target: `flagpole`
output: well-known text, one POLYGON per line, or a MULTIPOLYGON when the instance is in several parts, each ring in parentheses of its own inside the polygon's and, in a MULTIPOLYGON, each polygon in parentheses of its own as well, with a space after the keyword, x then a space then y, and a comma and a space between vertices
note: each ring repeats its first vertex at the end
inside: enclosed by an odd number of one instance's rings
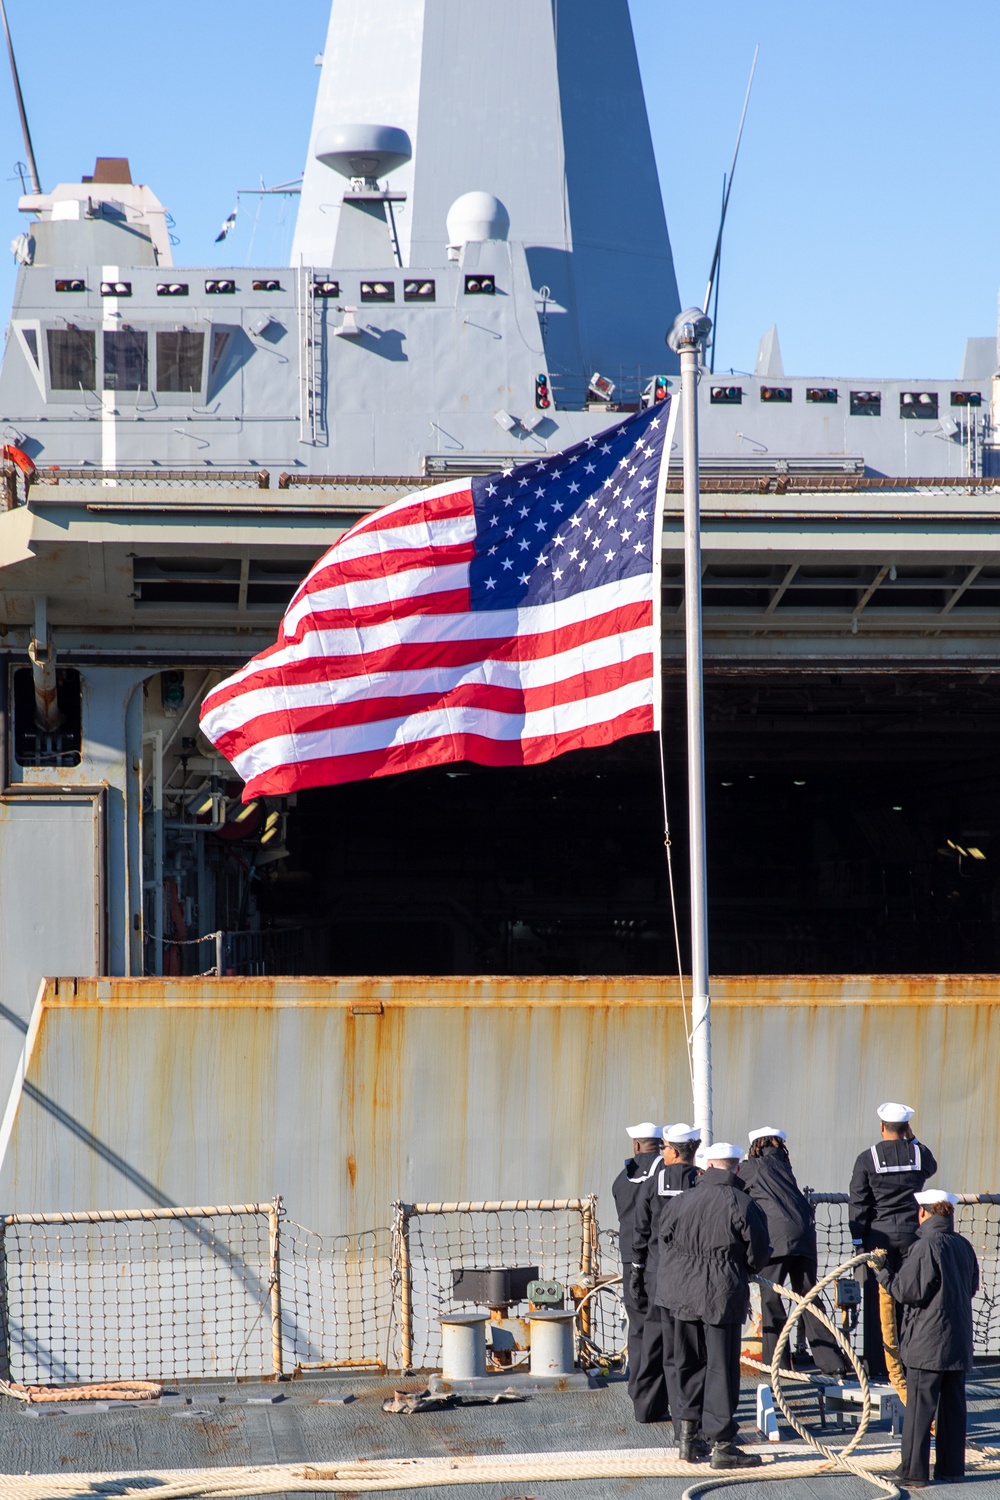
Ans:
POLYGON ((712 1137, 711 1003, 709 993, 705 789, 702 603, 697 383, 705 342, 711 329, 711 319, 697 308, 680 313, 666 340, 680 357, 683 430, 685 623, 689 823, 690 913, 692 994, 691 1043, 694 1124, 699 1128, 702 1140, 708 1145, 712 1137))

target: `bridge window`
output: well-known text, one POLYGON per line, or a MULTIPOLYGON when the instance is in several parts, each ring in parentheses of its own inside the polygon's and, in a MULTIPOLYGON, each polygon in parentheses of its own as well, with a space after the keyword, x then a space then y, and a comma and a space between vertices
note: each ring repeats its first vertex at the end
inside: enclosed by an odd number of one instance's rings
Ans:
POLYGON ((938 394, 934 392, 901 392, 900 397, 900 417, 910 419, 936 419, 938 415, 938 394))
POLYGON ((392 281, 362 281, 360 287, 360 298, 363 303, 382 302, 393 302, 395 298, 395 287, 392 281))
POLYGON ((134 391, 146 390, 148 386, 148 334, 144 332, 123 328, 118 330, 105 331, 103 335, 104 370, 103 382, 105 390, 134 391))
POLYGON ((158 332, 156 338, 156 387, 159 392, 195 392, 201 389, 205 337, 203 333, 184 331, 158 332))
POLYGON ((850 391, 850 414, 857 416, 881 416, 881 393, 877 391, 850 391))
POLYGON ((742 386, 712 386, 710 393, 710 404, 741 404, 743 396, 742 386))
POLYGON ((51 387, 55 390, 94 390, 96 382, 96 341, 94 331, 70 327, 47 330, 47 338, 51 387))

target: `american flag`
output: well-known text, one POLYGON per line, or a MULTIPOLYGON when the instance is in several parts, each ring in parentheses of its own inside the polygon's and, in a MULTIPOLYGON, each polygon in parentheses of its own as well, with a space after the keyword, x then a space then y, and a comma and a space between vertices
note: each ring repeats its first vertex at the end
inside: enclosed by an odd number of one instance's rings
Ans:
POLYGON ((503 473, 455 481, 404 497, 357 522, 316 563, 288 606, 276 643, 206 695, 201 729, 245 781, 244 800, 466 760, 496 766, 535 764, 573 749, 598 746, 659 726, 659 561, 663 490, 669 454, 669 400, 645 410, 557 455, 545 455, 503 473))

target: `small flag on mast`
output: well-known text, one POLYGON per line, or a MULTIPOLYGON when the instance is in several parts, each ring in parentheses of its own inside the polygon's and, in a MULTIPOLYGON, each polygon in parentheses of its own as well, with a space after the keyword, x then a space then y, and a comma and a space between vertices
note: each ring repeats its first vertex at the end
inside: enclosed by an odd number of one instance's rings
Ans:
POLYGON ((599 746, 660 725, 659 563, 663 497, 674 412, 668 399, 567 450, 492 476, 458 480, 407 496, 358 521, 315 565, 289 604, 276 643, 206 695, 200 727, 246 782, 244 800, 466 760, 497 766, 539 763, 572 749, 599 746))
POLYGON ((238 210, 238 202, 222 225, 219 233, 215 238, 215 244, 224 241, 228 236, 235 226, 238 210))

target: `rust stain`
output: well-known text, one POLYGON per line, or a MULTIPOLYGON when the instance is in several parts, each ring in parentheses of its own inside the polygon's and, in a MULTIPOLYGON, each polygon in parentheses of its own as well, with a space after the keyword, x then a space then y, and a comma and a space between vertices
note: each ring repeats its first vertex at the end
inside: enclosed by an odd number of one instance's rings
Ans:
POLYGON ((357 1160, 355 1154, 348 1154, 346 1161, 347 1171, 350 1184, 352 1191, 355 1187, 357 1178, 357 1160))
MULTIPOLYGON (((98 1003, 98 986, 103 986, 105 1008, 210 1008, 260 1005, 270 1008, 342 1007, 356 1016, 378 1018, 399 1009, 504 1006, 515 1008, 680 1009, 681 995, 676 977, 589 976, 585 977, 473 976, 418 977, 150 978, 47 980, 44 1003, 50 1008, 92 1007, 98 1003)), ((718 976, 711 981, 713 1003, 720 1008, 759 1006, 763 1008, 901 1005, 980 1005, 1000 1002, 1000 975, 859 975, 842 974, 813 976, 718 976)))

